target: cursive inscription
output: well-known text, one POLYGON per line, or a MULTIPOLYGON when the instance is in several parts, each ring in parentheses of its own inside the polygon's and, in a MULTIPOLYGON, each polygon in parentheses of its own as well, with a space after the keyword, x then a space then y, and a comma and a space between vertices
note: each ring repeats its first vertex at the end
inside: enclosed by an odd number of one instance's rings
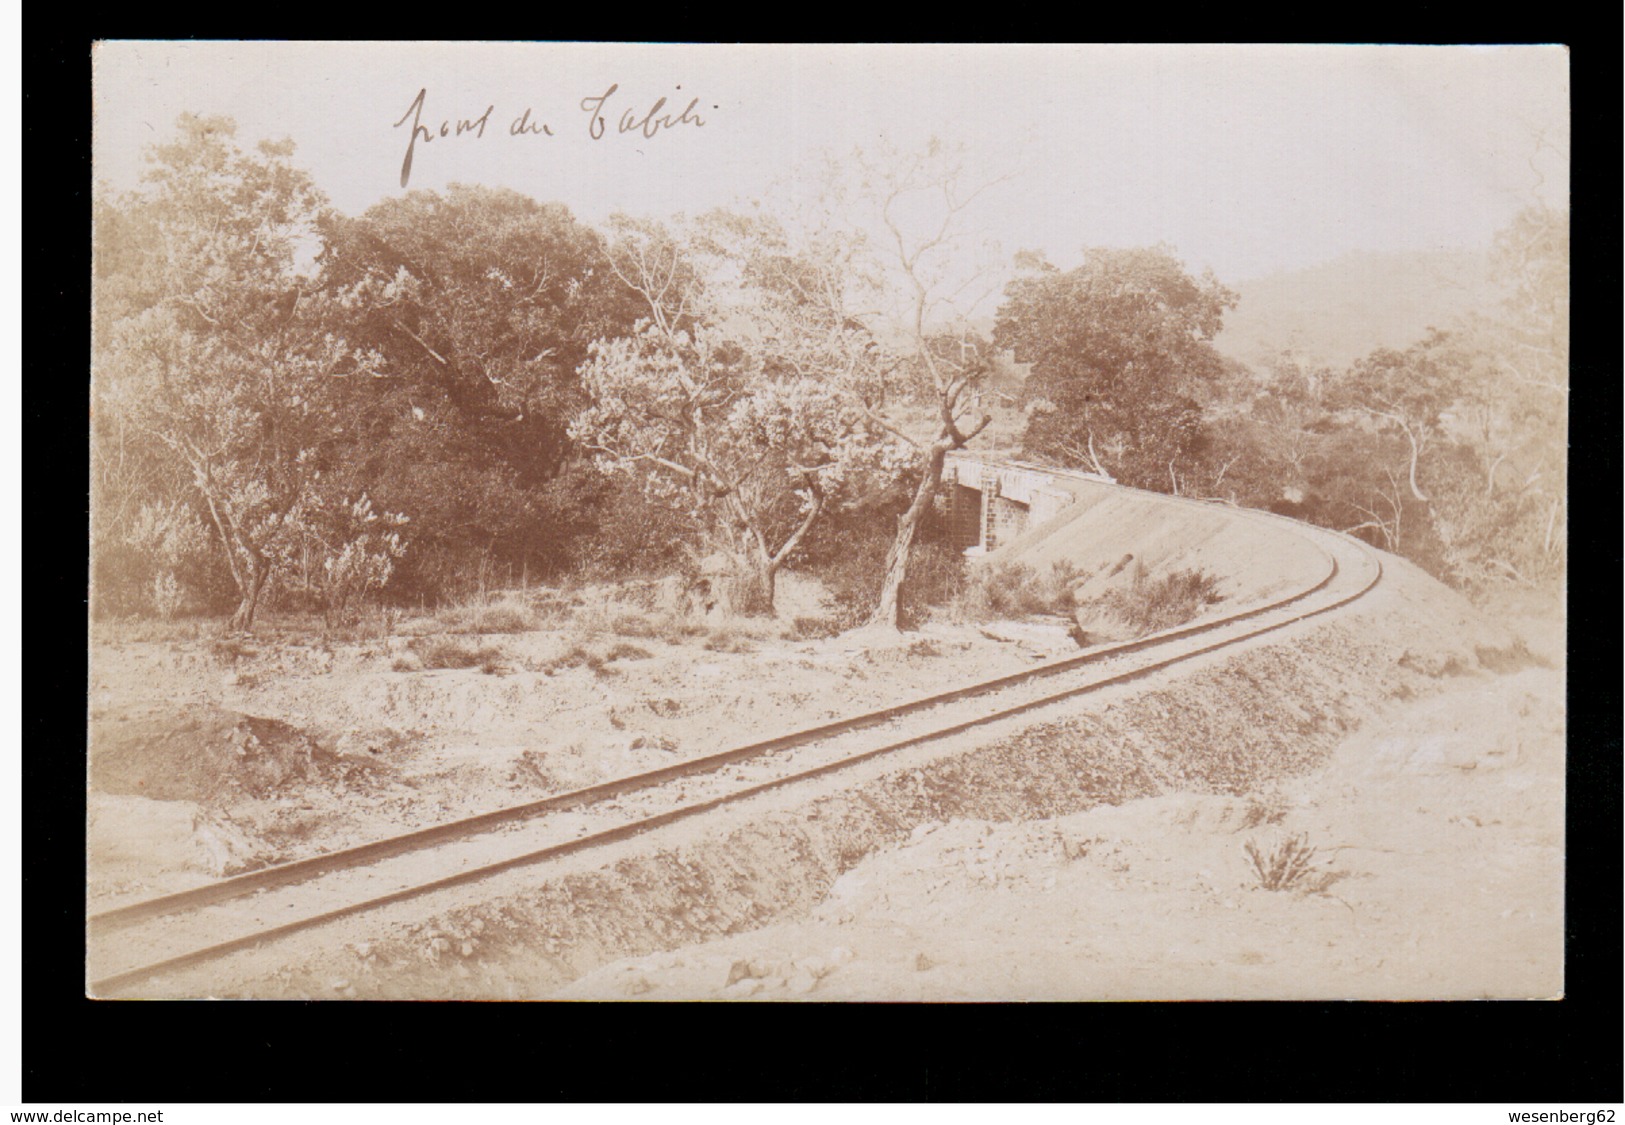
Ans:
MULTIPOLYGON (((705 122, 695 111, 700 99, 695 96, 679 114, 661 113, 668 101, 663 95, 640 117, 636 108, 627 108, 620 113, 617 130, 620 134, 637 133, 650 140, 662 131, 674 129, 680 125, 704 126, 705 122)), ((619 83, 610 85, 603 94, 582 99, 580 109, 589 115, 588 128, 589 136, 597 141, 606 135, 607 123, 606 104, 619 88, 619 83)))
MULTIPOLYGON (((679 112, 672 107, 665 96, 658 97, 646 110, 621 93, 619 83, 612 83, 600 94, 580 99, 577 106, 586 116, 587 136, 594 141, 625 135, 650 139, 683 126, 703 127, 706 123, 697 111, 701 100, 693 96, 679 112)), ((400 173, 400 185, 404 190, 410 182, 416 146, 452 138, 484 139, 497 105, 488 105, 479 116, 425 121, 427 88, 420 88, 403 115, 394 124, 394 128, 410 127, 400 173)), ((508 124, 507 136, 554 138, 555 130, 528 105, 508 124)))
POLYGON ((527 134, 552 136, 554 131, 545 123, 531 121, 530 117, 532 110, 527 106, 522 114, 509 126, 509 134, 513 136, 522 136, 527 134))
POLYGON ((401 170, 400 184, 403 189, 408 185, 416 143, 421 139, 426 145, 436 139, 473 133, 476 138, 484 137, 484 131, 495 106, 490 104, 478 118, 457 120, 454 126, 450 120, 442 121, 436 133, 422 123, 422 113, 426 97, 426 88, 421 88, 406 112, 395 124, 396 129, 405 124, 409 117, 412 121, 412 127, 401 170))

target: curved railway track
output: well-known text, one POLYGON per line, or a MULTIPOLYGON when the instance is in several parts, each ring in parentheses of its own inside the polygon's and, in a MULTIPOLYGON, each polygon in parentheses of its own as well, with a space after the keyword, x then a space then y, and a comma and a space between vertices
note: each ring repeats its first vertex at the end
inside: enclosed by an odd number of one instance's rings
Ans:
MULTIPOLYGON (((1381 561, 1369 547, 1343 536, 1265 513, 1237 509, 1235 518, 1284 524, 1313 541, 1327 560, 1322 578, 1305 588, 1227 615, 1096 649, 919 699, 534 801, 221 880, 203 886, 107 909, 87 917, 88 964, 100 975, 89 983, 94 996, 115 996, 142 982, 354 914, 620 841, 749 798, 1030 712, 1271 633, 1342 607, 1367 593, 1382 577, 1381 561)), ((1208 505, 1202 501, 1158 496, 1163 501, 1208 505)))

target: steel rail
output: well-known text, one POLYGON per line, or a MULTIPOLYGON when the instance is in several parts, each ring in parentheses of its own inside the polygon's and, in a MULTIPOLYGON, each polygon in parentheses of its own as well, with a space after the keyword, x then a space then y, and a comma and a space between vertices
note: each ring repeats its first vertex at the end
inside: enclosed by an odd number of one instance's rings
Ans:
MULTIPOLYGON (((638 819, 629 823, 299 919, 123 971, 92 982, 91 990, 102 997, 143 979, 224 956, 308 928, 519 868, 624 840, 750 797, 841 770, 904 748, 932 742, 1109 686, 1138 679, 1173 665, 1294 625, 1340 608, 1365 595, 1383 578, 1382 560, 1363 543, 1339 535, 1361 551, 1372 565, 1372 576, 1357 589, 1326 604, 1221 640, 1173 654, 1095 681, 1027 701, 714 797, 638 819)), ((1312 589, 1322 589, 1338 574, 1337 561, 1331 558, 1332 572, 1312 589)), ((1190 629, 1165 636, 1163 640, 1181 639, 1190 629)), ((1308 594, 1311 590, 1273 606, 1279 608, 1308 594)), ((1069 666, 1076 667, 1080 661, 1073 657, 1069 666)))

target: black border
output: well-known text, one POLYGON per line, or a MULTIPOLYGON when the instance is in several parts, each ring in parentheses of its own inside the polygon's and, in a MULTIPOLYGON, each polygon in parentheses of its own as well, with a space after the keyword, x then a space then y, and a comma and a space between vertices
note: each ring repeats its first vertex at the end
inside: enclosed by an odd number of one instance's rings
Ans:
MULTIPOLYGON (((31 444, 49 442, 48 504, 32 504, 26 585, 31 616, 23 650, 32 691, 23 719, 23 1097, 45 1103, 320 1102, 785 1101, 1443 1101, 1620 1102, 1622 1095, 1620 1015, 1620 679, 1614 635, 1570 641, 1568 998, 1558 1003, 1377 1004, 789 1005, 402 1004, 94 1003, 82 997, 82 654, 76 629, 63 627, 62 606, 84 604, 84 572, 60 543, 63 512, 77 520, 88 489, 87 387, 90 38, 66 35, 28 41, 24 95, 29 214, 24 226, 27 353, 22 400, 31 444)), ((1619 558, 1612 513, 1620 511, 1616 258, 1620 160, 1615 32, 1578 44, 1571 28, 1528 25, 1514 41, 1572 43, 1574 162, 1574 379, 1586 408, 1573 411, 1572 509, 1608 518, 1573 522, 1570 623, 1612 622, 1619 558)), ((1427 3, 1405 14, 1407 32, 1431 30, 1449 19, 1427 3)), ((595 38, 548 17, 548 32, 560 38, 595 38)), ((1403 35, 1383 41, 1450 42, 1459 38, 1403 35)), ((667 13, 688 39, 686 7, 667 13)))

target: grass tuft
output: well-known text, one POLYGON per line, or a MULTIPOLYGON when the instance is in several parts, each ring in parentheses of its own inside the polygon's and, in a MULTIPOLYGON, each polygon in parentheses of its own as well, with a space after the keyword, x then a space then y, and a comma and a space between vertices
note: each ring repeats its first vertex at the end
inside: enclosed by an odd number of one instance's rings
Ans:
POLYGON ((1315 868, 1313 861, 1317 850, 1309 845, 1306 834, 1299 834, 1280 841, 1266 854, 1253 839, 1246 842, 1244 848, 1258 878, 1260 886, 1270 891, 1301 890, 1311 893, 1322 891, 1336 879, 1335 875, 1315 868))
POLYGON ((603 657, 578 643, 562 654, 541 663, 539 670, 551 675, 559 671, 577 667, 585 667, 596 673, 602 670, 605 662, 603 657))
POLYGON ((708 651, 739 654, 747 654, 755 651, 755 645, 751 637, 746 632, 723 624, 712 629, 702 646, 708 651))

